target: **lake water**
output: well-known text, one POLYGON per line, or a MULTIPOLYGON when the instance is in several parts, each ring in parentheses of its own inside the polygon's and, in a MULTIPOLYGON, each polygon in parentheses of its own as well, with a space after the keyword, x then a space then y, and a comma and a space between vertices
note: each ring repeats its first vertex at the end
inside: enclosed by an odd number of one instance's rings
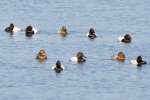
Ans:
POLYGON ((150 32, 150 0, 94 0, 88 1, 90 0, 0 0, 0 10, 1 14, 0 21, 0 31, 1 35, 0 40, 0 100, 149 100, 150 98, 150 57, 150 38, 149 40, 150 32), (19 32, 13 35, 4 32, 5 27, 9 25, 11 22, 23 29, 28 25, 32 25, 38 29, 39 33, 30 38, 26 38, 24 32, 19 32), (87 62, 83 64, 74 64, 68 60, 79 51, 83 51, 87 57, 87 62), (130 60, 138 56, 141 54, 148 63, 141 68, 138 68, 134 65, 130 64, 130 60), (126 55, 127 59, 124 64, 119 62, 110 60, 111 56, 118 53, 120 51, 124 51, 126 55), (45 63, 41 63, 35 60, 36 55, 40 49, 45 49, 48 55, 48 59, 45 63), (130 44, 125 44, 117 42, 118 35, 119 37, 127 33, 131 33, 133 37, 133 42, 130 44), (60 74, 56 74, 51 68, 59 58, 62 62, 66 69, 60 74), (61 25, 67 25, 69 31, 69 35, 63 39, 56 33, 61 25), (95 27, 96 31, 98 37, 93 41, 90 41, 85 35, 90 27, 95 27))

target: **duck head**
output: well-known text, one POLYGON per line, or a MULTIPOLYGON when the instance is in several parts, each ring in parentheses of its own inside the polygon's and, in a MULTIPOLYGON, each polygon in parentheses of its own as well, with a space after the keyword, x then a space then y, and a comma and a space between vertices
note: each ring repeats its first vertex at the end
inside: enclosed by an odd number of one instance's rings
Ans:
POLYGON ((14 26, 15 27, 13 23, 11 23, 9 27, 9 28, 13 30, 14 26))
POLYGON ((61 30, 62 32, 66 32, 67 34, 67 30, 66 26, 62 26, 61 30))
POLYGON ((91 35, 95 34, 95 32, 94 28, 90 28, 89 33, 91 35))
POLYGON ((44 55, 46 53, 45 50, 41 49, 39 52, 40 55, 44 55))
POLYGON ((61 63, 58 59, 56 62, 56 68, 61 68, 61 63))

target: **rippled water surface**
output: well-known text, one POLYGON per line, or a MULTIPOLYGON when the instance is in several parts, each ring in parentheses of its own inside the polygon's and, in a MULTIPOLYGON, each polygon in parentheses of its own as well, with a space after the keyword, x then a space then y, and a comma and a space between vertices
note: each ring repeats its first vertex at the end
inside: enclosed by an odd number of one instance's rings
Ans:
POLYGON ((1 32, 0 41, 0 100, 101 100, 150 100, 150 63, 149 65, 150 59, 150 38, 149 40, 150 32, 150 0, 82 0, 1 0, 0 3, 0 34, 1 32), (13 35, 4 32, 4 28, 12 22, 23 29, 28 25, 32 25, 38 29, 40 32, 31 38, 26 38, 23 32, 19 32, 13 35), (78 51, 83 51, 87 57, 87 62, 83 64, 74 64, 68 60, 78 51), (148 64, 140 68, 130 64, 130 60, 139 55, 142 55, 148 64), (119 63, 119 62, 110 60, 111 56, 120 51, 124 51, 126 55, 127 59, 125 63, 119 63), (117 37, 127 33, 131 33, 133 37, 133 42, 130 44, 125 44, 117 42, 117 37), (61 60, 66 69, 61 74, 57 74, 50 68, 55 63, 57 59, 61 60), (41 49, 45 49, 48 54, 48 60, 42 64, 35 59, 36 54, 41 49), (84 35, 91 27, 95 27, 98 38, 93 41, 91 41, 84 35), (58 28, 63 25, 67 25, 69 30, 69 35, 63 39, 57 34, 58 28))

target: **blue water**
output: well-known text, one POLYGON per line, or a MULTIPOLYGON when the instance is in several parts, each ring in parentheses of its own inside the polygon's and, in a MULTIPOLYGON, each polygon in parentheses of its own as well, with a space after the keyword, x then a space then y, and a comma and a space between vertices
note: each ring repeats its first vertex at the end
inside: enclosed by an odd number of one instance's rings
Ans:
POLYGON ((0 41, 0 100, 149 100, 150 98, 150 62, 150 49, 150 42, 149 38, 150 30, 150 0, 94 0, 88 1, 90 0, 1 0, 0 3, 0 34, 1 32, 0 41), (38 29, 40 32, 31 38, 26 38, 24 32, 20 32, 13 35, 4 32, 4 28, 12 22, 23 29, 28 25, 32 25, 38 29), (87 62, 83 64, 74 64, 68 60, 79 51, 83 51, 87 57, 87 62), (134 65, 130 64, 130 60, 139 55, 142 55, 148 64, 139 69, 134 65), (117 43, 117 37, 127 33, 131 33, 133 37, 133 42, 130 44, 117 43), (60 74, 57 74, 50 68, 59 58, 62 62, 66 69, 60 74), (120 51, 124 51, 126 55, 127 59, 125 63, 119 63, 119 62, 110 60, 111 56, 118 53, 120 51), (48 55, 48 59, 45 63, 41 63, 35 60, 36 55, 40 49, 45 49, 48 55), (69 35, 63 39, 56 33, 61 25, 67 25, 69 31, 69 35), (91 27, 95 27, 98 38, 93 41, 91 41, 84 35, 91 27))

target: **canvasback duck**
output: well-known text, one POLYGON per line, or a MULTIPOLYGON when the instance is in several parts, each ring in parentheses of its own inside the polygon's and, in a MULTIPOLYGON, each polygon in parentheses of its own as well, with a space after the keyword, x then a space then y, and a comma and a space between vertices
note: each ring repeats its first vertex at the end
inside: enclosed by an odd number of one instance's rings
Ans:
POLYGON ((25 30, 26 36, 32 36, 32 35, 37 33, 37 29, 33 28, 30 24, 29 26, 27 26, 25 30))
POLYGON ((53 70, 57 73, 59 73, 64 70, 64 67, 59 60, 57 60, 55 65, 53 66, 52 67, 53 70))
POLYGON ((96 38, 96 36, 94 28, 90 28, 89 32, 87 34, 87 38, 88 36, 91 40, 92 39, 96 38))
POLYGON ((120 52, 115 56, 112 58, 121 62, 124 62, 126 58, 124 53, 122 52, 120 52))
POLYGON ((141 56, 138 56, 135 60, 131 60, 131 63, 135 65, 140 66, 148 63, 145 61, 144 62, 141 56))
POLYGON ((84 52, 78 52, 75 57, 73 57, 72 56, 71 61, 78 63, 81 63, 86 61, 86 56, 82 53, 84 52))
POLYGON ((36 58, 37 59, 42 61, 47 59, 48 58, 46 53, 45 50, 41 49, 37 55, 36 58))
POLYGON ((131 43, 132 39, 130 34, 125 34, 124 37, 120 37, 117 39, 121 42, 126 43, 131 43))
POLYGON ((17 27, 12 23, 9 25, 10 26, 5 28, 5 32, 14 33, 21 31, 21 29, 17 27))

